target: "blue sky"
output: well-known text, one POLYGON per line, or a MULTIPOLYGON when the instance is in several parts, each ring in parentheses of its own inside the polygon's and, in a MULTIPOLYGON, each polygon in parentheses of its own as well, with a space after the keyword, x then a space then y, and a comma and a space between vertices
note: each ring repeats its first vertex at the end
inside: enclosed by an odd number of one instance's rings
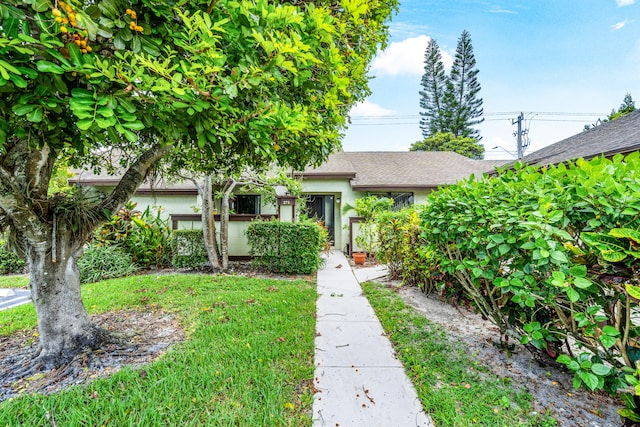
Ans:
POLYGON ((605 117, 614 108, 618 108, 626 93, 630 93, 640 108, 640 5, 634 0, 539 0, 532 1, 401 0, 400 12, 391 21, 391 43, 372 63, 371 74, 375 77, 370 84, 373 94, 351 112, 352 122, 343 141, 344 151, 405 151, 413 142, 423 139, 418 124, 420 79, 423 72, 424 50, 429 38, 435 38, 441 49, 445 66, 450 68, 459 36, 465 28, 471 34, 483 102, 485 122, 479 126, 487 159, 509 158, 516 149, 515 126, 511 122, 523 111, 530 145, 526 154, 582 131, 584 125, 605 117))

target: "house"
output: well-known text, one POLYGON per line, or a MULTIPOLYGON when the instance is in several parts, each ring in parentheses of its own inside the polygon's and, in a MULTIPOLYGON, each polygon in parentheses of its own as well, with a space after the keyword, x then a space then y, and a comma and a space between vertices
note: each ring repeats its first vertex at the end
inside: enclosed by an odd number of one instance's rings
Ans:
POLYGON ((598 156, 611 157, 617 154, 625 155, 640 149, 640 109, 614 120, 609 121, 541 149, 523 157, 521 161, 529 165, 546 166, 580 158, 587 160, 598 156))
POLYGON ((348 252, 355 249, 352 229, 354 221, 358 221, 354 213, 342 213, 342 207, 346 204, 354 205, 357 198, 370 194, 388 197, 393 199, 397 207, 424 203, 428 193, 439 187, 453 184, 474 174, 479 175, 494 169, 501 162, 474 160, 452 152, 427 152, 419 151, 397 152, 342 152, 333 153, 320 167, 308 168, 299 174, 302 179, 304 193, 307 197, 307 210, 310 216, 316 216, 323 220, 334 240, 334 246, 348 252))
MULTIPOLYGON (((452 152, 341 152, 333 153, 321 166, 294 173, 302 180, 303 193, 306 197, 306 204, 303 208, 309 216, 322 220, 328 229, 335 247, 348 252, 354 249, 353 228, 358 221, 354 213, 342 213, 342 207, 346 204, 355 205, 356 199, 368 194, 380 195, 392 198, 398 207, 425 202, 428 193, 439 187, 453 184, 474 174, 480 175, 505 162, 474 160, 452 152)), ((141 210, 149 206, 161 206, 165 217, 170 219, 173 229, 200 228, 200 215, 197 207, 201 205, 196 188, 191 182, 186 181, 178 184, 159 183, 153 186, 145 182, 139 189, 133 199, 141 210)), ((279 217, 281 206, 269 206, 256 194, 236 194, 232 202, 233 213, 230 218, 229 241, 230 256, 243 256, 248 254, 248 245, 243 234, 247 222, 259 217, 266 218, 279 217)), ((106 191, 115 185, 118 178, 85 171, 70 180, 79 185, 95 187, 99 191, 106 191)), ((285 197, 283 203, 292 202, 285 197)))

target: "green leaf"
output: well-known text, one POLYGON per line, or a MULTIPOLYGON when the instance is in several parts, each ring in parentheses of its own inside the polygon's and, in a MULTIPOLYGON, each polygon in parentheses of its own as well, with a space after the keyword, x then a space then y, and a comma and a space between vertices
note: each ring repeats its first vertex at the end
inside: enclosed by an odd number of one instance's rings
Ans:
POLYGON ((17 115, 19 116, 23 116, 32 111, 36 108, 36 105, 31 104, 23 105, 18 104, 12 107, 12 111, 17 115))
POLYGON ((557 357, 556 361, 559 363, 567 365, 571 362, 571 358, 567 355, 566 354, 562 354, 557 357))
POLYGON ((580 299, 580 295, 575 289, 568 287, 570 288, 566 288, 566 292, 567 296, 570 301, 575 303, 576 302, 580 299))
POLYGON ((599 376, 604 376, 608 375, 611 371, 611 368, 604 365, 605 364, 598 363, 594 363, 591 368, 591 371, 595 374, 599 376))
POLYGON ((632 409, 627 408, 623 408, 618 410, 618 414, 622 417, 629 420, 633 422, 640 422, 640 414, 636 414, 632 409))
POLYGON ((84 63, 83 56, 80 49, 76 44, 72 43, 70 43, 69 45, 68 43, 68 48, 70 56, 71 61, 74 66, 79 68, 83 66, 84 63))
POLYGON ((602 329, 603 333, 609 336, 616 337, 620 336, 620 332, 614 327, 610 325, 605 325, 602 329))
POLYGON ((27 87, 28 85, 27 81, 22 78, 21 76, 14 74, 10 74, 9 76, 9 80, 10 80, 14 83, 16 87, 23 89, 27 87))
POLYGON ((626 291, 632 298, 640 300, 640 286, 638 286, 630 284, 626 284, 625 287, 626 291))
POLYGON ((92 118, 90 119, 83 119, 78 121, 77 123, 77 127, 81 130, 87 130, 91 127, 93 123, 93 119, 92 118))
POLYGON ((100 117, 96 117, 95 120, 96 123, 100 128, 105 129, 113 126, 117 123, 117 119, 114 116, 106 118, 100 117))
POLYGON ((108 107, 101 107, 96 110, 96 113, 106 118, 113 117, 114 115, 114 113, 112 109, 108 107))
POLYGON ((636 243, 640 243, 640 232, 632 229, 624 228, 614 228, 609 231, 609 235, 617 238, 621 238, 630 239, 636 242, 636 243))
POLYGON ((138 131, 144 129, 145 127, 143 123, 139 121, 134 121, 136 122, 127 122, 122 124, 123 128, 125 128, 138 131))
POLYGON ((123 133, 125 137, 128 141, 133 143, 138 141, 138 136, 133 132, 129 130, 125 129, 124 128, 122 133, 123 133))
POLYGON ((608 349, 613 347, 616 343, 616 338, 608 335, 604 334, 600 336, 600 341, 604 347, 608 349))
POLYGON ((625 253, 617 251, 616 251, 612 249, 608 250, 605 250, 601 251, 601 256, 602 254, 603 259, 609 262, 620 262, 624 260, 627 256, 625 253))
POLYGON ((593 286, 593 283, 588 279, 581 277, 576 277, 574 280, 574 285, 578 288, 583 289, 587 289, 593 286))
POLYGON ((40 13, 44 12, 48 10, 50 5, 50 1, 46 0, 37 0, 32 3, 32 7, 35 11, 40 13))
POLYGON ((551 253, 551 257, 552 259, 561 263, 568 263, 569 260, 564 252, 560 251, 552 251, 551 253))
POLYGON ((62 74, 65 72, 63 68, 58 65, 48 61, 42 60, 41 60, 36 63, 37 69, 41 72, 57 74, 62 74))
POLYGON ((42 121, 43 117, 44 110, 43 107, 38 107, 26 115, 27 120, 32 121, 30 122, 38 123, 42 121))
POLYGON ((580 371, 578 374, 583 383, 592 391, 593 391, 597 388, 598 384, 598 378, 593 374, 589 372, 584 371, 580 371))

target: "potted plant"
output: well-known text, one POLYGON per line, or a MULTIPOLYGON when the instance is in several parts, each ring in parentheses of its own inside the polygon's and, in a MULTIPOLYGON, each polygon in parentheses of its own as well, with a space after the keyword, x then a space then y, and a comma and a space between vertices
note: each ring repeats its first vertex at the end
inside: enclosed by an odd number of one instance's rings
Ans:
POLYGON ((363 265, 365 261, 366 257, 366 253, 362 252, 355 252, 351 254, 355 264, 359 265, 363 265))

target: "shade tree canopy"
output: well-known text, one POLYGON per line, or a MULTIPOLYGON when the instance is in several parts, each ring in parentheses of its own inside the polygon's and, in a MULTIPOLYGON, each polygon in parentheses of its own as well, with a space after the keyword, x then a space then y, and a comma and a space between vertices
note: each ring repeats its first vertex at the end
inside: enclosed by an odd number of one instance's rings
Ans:
POLYGON ((203 173, 263 166, 270 163, 300 167, 321 161, 337 149, 350 107, 369 93, 367 73, 370 61, 387 37, 386 21, 398 3, 393 0, 292 1, 288 2, 215 0, 207 1, 98 0, 94 1, 9 0, 0 5, 0 231, 8 231, 13 247, 27 259, 30 272, 30 285, 38 317, 40 351, 36 360, 49 368, 60 364, 85 348, 99 347, 108 336, 88 318, 80 298, 77 260, 88 237, 99 224, 133 195, 139 184, 165 161, 166 170, 185 168, 203 173), (62 161, 73 166, 119 168, 125 172, 113 191, 99 198, 90 198, 78 191, 48 195, 52 173, 62 161))

